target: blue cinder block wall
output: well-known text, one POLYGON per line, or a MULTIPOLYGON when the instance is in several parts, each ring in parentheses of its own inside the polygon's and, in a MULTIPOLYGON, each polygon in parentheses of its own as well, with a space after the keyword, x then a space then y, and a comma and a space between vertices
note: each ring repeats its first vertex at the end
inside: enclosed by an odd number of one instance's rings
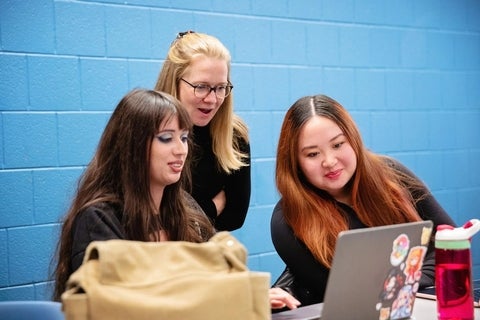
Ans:
MULTIPOLYGON (((269 227, 271 212, 278 198, 274 183, 275 153, 280 126, 286 110, 300 96, 324 93, 340 101, 356 118, 368 148, 397 157, 417 173, 424 180, 458 224, 480 215, 480 2, 476 0, 405 0, 399 1, 365 0, 250 0, 236 1, 76 0, 0 0, 0 300, 24 299, 33 300, 48 299, 51 293, 50 263, 58 235, 60 219, 67 209, 78 177, 92 156, 103 128, 117 102, 129 90, 136 87, 152 88, 169 46, 178 32, 190 29, 213 34, 220 38, 232 52, 235 108, 246 119, 251 131, 253 188, 249 213, 244 227, 233 233, 248 247, 250 269, 270 272, 274 280, 284 268, 271 243, 269 227)), ((480 234, 473 241, 474 275, 480 279, 480 234)))

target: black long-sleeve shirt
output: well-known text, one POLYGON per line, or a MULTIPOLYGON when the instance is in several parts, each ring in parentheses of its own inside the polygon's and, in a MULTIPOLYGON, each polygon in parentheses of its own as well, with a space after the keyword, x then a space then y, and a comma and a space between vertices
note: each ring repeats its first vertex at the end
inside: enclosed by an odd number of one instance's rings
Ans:
MULTIPOLYGON (((70 273, 73 272, 79 268, 83 261, 86 250, 89 244, 94 241, 104 241, 114 239, 118 239, 129 240, 123 222, 125 214, 121 206, 106 202, 100 202, 86 208, 74 218, 71 234, 72 240, 70 273)), ((187 205, 197 211, 203 213, 191 196, 185 193, 187 205)), ((210 230, 206 230, 205 234, 199 227, 198 231, 204 242, 209 239, 210 230)))
POLYGON ((115 239, 127 239, 127 235, 122 223, 123 213, 122 208, 106 203, 99 203, 88 207, 75 218, 72 228, 72 237, 73 241, 72 245, 71 262, 71 273, 79 268, 83 261, 86 249, 91 242, 96 241, 101 241, 115 239))
POLYGON ((219 231, 225 230, 230 231, 240 228, 243 224, 245 220, 249 205, 251 189, 250 146, 246 141, 241 141, 240 147, 240 151, 248 155, 247 161, 248 165, 241 168, 229 174, 224 172, 218 167, 216 158, 213 152, 212 145, 212 140, 209 130, 209 126, 201 127, 194 126, 193 134, 194 144, 193 157, 194 161, 192 169, 192 196, 198 203, 214 223, 216 229, 219 231), (217 211, 212 199, 223 189, 226 196, 226 204, 224 210, 217 217, 217 211))
MULTIPOLYGON (((271 220, 271 235, 273 243, 279 255, 295 278, 296 285, 311 293, 308 303, 317 303, 323 301, 325 291, 329 274, 329 269, 318 261, 307 248, 304 243, 295 236, 292 229, 285 221, 280 200, 274 208, 271 220)), ((432 220, 435 230, 438 225, 443 224, 447 224, 455 226, 454 222, 436 200, 431 193, 425 189, 427 196, 417 203, 416 208, 418 213, 423 220, 432 220)), ((419 283, 420 287, 424 287, 434 285, 435 273, 434 247, 432 241, 428 248, 422 268, 422 277, 419 283)), ((359 220, 355 211, 348 205, 338 202, 338 205, 343 211, 348 218, 349 224, 349 229, 365 228, 366 226, 359 220)), ((397 161, 392 164, 409 175, 417 179, 413 173, 397 161)))

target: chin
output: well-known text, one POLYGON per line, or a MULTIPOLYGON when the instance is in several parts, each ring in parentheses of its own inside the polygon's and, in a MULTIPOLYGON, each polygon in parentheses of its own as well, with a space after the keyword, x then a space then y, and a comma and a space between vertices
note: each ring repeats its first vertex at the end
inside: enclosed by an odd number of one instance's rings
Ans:
POLYGON ((194 122, 193 120, 194 125, 198 127, 202 127, 206 126, 210 123, 213 118, 214 117, 209 117, 207 118, 203 116, 204 117, 197 117, 194 122))
POLYGON ((210 121, 210 120, 206 121, 203 121, 194 123, 195 126, 200 127, 204 127, 208 125, 210 121))
POLYGON ((166 181, 166 185, 171 185, 176 183, 180 180, 180 176, 167 180, 169 181, 166 181))

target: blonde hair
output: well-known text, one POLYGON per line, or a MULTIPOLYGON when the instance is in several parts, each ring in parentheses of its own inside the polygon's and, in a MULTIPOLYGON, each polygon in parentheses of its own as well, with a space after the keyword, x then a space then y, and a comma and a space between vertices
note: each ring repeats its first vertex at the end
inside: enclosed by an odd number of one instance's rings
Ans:
MULTIPOLYGON (((230 65, 231 57, 227 48, 216 38, 206 34, 189 31, 184 33, 180 33, 172 43, 156 83, 155 90, 166 92, 178 98, 178 85, 181 78, 183 77, 194 58, 200 55, 207 57, 224 60, 227 64, 228 72, 227 78, 230 83, 230 65)), ((248 155, 240 151, 240 143, 241 139, 248 143, 248 128, 244 121, 237 115, 233 112, 233 92, 225 98, 221 106, 211 122, 210 129, 210 133, 212 137, 213 152, 221 169, 227 173, 237 170, 244 166, 248 166, 247 160, 248 155)))

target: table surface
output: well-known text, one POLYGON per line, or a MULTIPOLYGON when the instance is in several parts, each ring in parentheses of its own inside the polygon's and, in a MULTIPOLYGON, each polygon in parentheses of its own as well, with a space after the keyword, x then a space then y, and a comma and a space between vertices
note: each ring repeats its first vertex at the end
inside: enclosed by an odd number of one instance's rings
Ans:
MULTIPOLYGON (((437 320, 436 301, 417 297, 415 301, 413 312, 413 319, 418 320, 437 320)), ((480 319, 480 308, 476 307, 474 310, 474 319, 480 319)))
MULTIPOLYGON (((415 301, 414 308, 411 320, 437 320, 437 310, 436 301, 428 299, 417 297, 415 301)), ((295 319, 295 313, 291 311, 283 312, 277 315, 285 313, 285 315, 282 319, 295 319)), ((474 310, 474 319, 480 319, 480 308, 476 307, 474 310)), ((319 313, 321 308, 321 303, 307 307, 318 308, 319 313)), ((281 319, 274 314, 272 316, 273 319, 281 319)))

